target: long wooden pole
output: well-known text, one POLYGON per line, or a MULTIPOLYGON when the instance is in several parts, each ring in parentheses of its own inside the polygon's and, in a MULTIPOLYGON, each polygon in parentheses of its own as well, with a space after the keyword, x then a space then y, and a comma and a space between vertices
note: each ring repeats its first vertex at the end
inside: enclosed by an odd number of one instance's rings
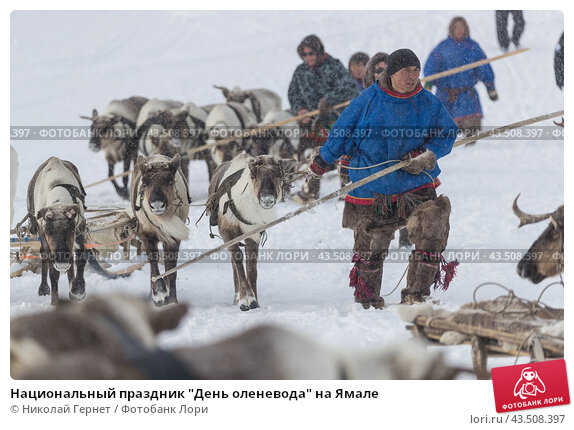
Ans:
MULTIPOLYGON (((239 137, 246 138, 253 136, 267 130, 292 122, 317 115, 320 111, 318 109, 274 123, 269 124, 249 130, 244 130, 241 136, 236 136, 220 140, 194 148, 188 151, 187 154, 190 158, 194 154, 213 147, 227 144, 235 140, 239 137)), ((512 51, 501 55, 486 59, 481 60, 451 69, 419 79, 422 83, 435 80, 447 76, 455 74, 474 68, 514 55, 526 52, 530 48, 523 48, 518 50, 512 51)), ((334 105, 332 109, 335 110, 348 106, 351 100, 334 105)))
MULTIPOLYGON (((530 48, 523 48, 518 50, 512 51, 501 55, 471 63, 428 76, 420 79, 422 83, 461 72, 467 70, 481 66, 488 63, 527 51, 530 48)), ((267 130, 274 128, 296 121, 319 114, 320 110, 315 110, 271 124, 264 125, 250 130, 244 130, 241 137, 246 138, 253 136, 267 130)), ((213 147, 227 144, 237 139, 237 137, 231 137, 197 147, 192 149, 187 152, 188 157, 202 151, 213 147)), ((117 179, 130 174, 131 170, 123 173, 109 177, 87 185, 83 188, 88 188, 113 180, 117 179)), ((335 110, 348 106, 351 100, 334 105, 332 109, 335 110)))
POLYGON ((84 186, 85 189, 88 188, 110 181, 129 175, 132 171, 133 170, 128 170, 130 171, 125 171, 124 173, 115 175, 114 176, 110 176, 106 178, 84 186))
MULTIPOLYGON (((268 223, 253 229, 246 233, 235 238, 188 261, 157 276, 151 278, 152 282, 167 276, 183 268, 202 260, 215 253, 240 242, 254 235, 262 232, 303 213, 332 199, 336 198, 372 181, 389 174, 402 168, 407 164, 407 161, 402 161, 333 192, 298 209, 268 223)), ((504 131, 521 127, 540 121, 557 117, 563 115, 565 111, 559 111, 549 114, 539 116, 522 121, 496 128, 486 132, 481 133, 461 139, 455 142, 454 147, 460 146, 465 144, 489 137, 493 135, 504 131)))

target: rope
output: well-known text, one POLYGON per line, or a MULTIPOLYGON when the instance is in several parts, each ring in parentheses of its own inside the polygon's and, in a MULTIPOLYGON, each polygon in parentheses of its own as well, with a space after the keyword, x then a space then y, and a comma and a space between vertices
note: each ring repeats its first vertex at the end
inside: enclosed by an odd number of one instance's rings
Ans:
POLYGON ((388 293, 383 295, 383 297, 385 297, 389 296, 396 291, 396 290, 399 286, 404 277, 407 272, 408 268, 408 264, 404 271, 401 277, 395 287, 388 293))

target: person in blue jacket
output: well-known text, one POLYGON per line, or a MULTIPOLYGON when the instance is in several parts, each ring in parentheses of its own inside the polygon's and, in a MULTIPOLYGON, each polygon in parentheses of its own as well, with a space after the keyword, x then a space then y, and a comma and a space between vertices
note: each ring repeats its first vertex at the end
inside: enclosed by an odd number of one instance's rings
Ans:
MULTIPOLYGON (((481 129, 482 109, 475 85, 480 81, 485 84, 490 99, 496 101, 498 97, 494 82, 495 78, 494 73, 489 63, 481 66, 432 81, 425 84, 426 89, 431 89, 434 84, 437 88, 436 95, 452 116, 460 129, 468 136, 478 133, 481 129)), ((431 52, 424 66, 424 75, 428 76, 487 58, 477 42, 470 38, 468 25, 465 19, 461 17, 455 17, 450 21, 448 38, 443 41, 431 52)))
POLYGON ((403 168, 352 190, 346 197, 342 226, 354 230, 354 266, 350 275, 350 285, 355 288, 355 300, 365 308, 374 307, 381 310, 385 302, 380 295, 382 278, 383 262, 396 230, 406 225, 415 247, 410 257, 407 287, 401 291, 401 302, 410 304, 425 301, 430 294, 430 286, 435 280, 438 270, 438 259, 445 247, 448 239, 450 204, 445 196, 437 197, 435 189, 440 183, 437 177, 441 171, 435 160, 451 152, 457 133, 457 126, 440 101, 429 91, 422 88, 420 81, 420 61, 411 49, 399 49, 389 56, 386 69, 379 77, 378 82, 364 90, 343 112, 332 128, 326 142, 309 167, 309 174, 319 178, 337 159, 346 154, 350 156, 350 178, 353 183, 403 160, 410 160, 403 168), (423 227, 425 238, 408 228, 407 220, 418 217, 417 225, 423 227))

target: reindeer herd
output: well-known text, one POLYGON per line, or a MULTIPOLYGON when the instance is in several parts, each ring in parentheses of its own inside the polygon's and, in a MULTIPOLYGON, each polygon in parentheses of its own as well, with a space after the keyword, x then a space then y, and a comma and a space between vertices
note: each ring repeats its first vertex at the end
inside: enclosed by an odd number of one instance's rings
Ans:
MULTIPOLYGON (((265 135, 243 138, 244 130, 290 118, 290 113, 281 110, 281 99, 277 94, 265 89, 242 90, 217 87, 222 90, 227 103, 199 107, 192 103, 134 97, 111 101, 101 114, 94 108, 91 117, 80 117, 91 121, 90 149, 103 152, 108 166, 108 175, 117 194, 130 201, 133 214, 137 221, 137 234, 150 264, 150 298, 158 306, 177 302, 176 273, 154 280, 160 273, 158 265, 162 258, 166 271, 176 267, 181 241, 188 238, 187 219, 191 202, 188 185, 190 160, 199 158, 206 162, 210 181, 208 201, 211 225, 219 225, 219 231, 224 240, 232 239, 275 218, 274 205, 287 197, 294 174, 298 167, 298 132, 288 133, 270 129, 265 135), (131 187, 128 174, 123 175, 121 186, 112 178, 116 163, 123 163, 123 173, 129 173, 132 166, 131 187), (226 138, 227 144, 191 154, 192 149, 215 142, 226 138), (159 251, 160 242, 164 251, 161 257, 159 251)), ((34 174, 28 189, 28 212, 34 232, 38 234, 41 242, 42 278, 38 295, 51 295, 52 304, 58 304, 58 283, 60 274, 67 274, 71 289, 69 295, 71 300, 82 300, 85 296, 84 267, 90 255, 85 246, 86 224, 83 211, 86 194, 77 169, 71 162, 51 157, 34 174), (72 267, 75 256, 76 270, 72 267)), ((257 251, 262 236, 258 234, 246 241, 246 276, 239 246, 233 247, 233 269, 235 288, 235 302, 243 311, 257 307, 257 251)), ((296 121, 281 127, 297 127, 296 121)))
MULTIPOLYGON (((305 156, 299 150, 299 134, 289 112, 281 110, 281 98, 276 94, 266 89, 240 90, 215 87, 222 90, 226 103, 200 107, 192 103, 134 97, 110 102, 100 115, 95 108, 91 117, 81 117, 92 121, 89 147, 95 151, 103 151, 108 167, 108 176, 113 177, 115 163, 123 163, 124 173, 133 165, 130 188, 128 174, 123 177, 121 187, 114 179, 110 180, 118 195, 129 200, 137 223, 137 233, 150 264, 150 298, 158 306, 177 302, 176 273, 159 279, 160 243, 163 249, 163 260, 166 271, 176 266, 181 241, 189 238, 186 223, 191 201, 189 195, 189 163, 193 158, 206 161, 210 181, 206 209, 211 226, 218 226, 221 237, 227 242, 275 219, 274 206, 288 196, 290 185, 305 156), (245 137, 244 130, 279 123, 284 124, 270 129, 263 135, 255 134, 245 137), (224 145, 214 145, 221 139, 227 140, 224 145), (291 128, 290 134, 280 127, 291 128), (214 144, 200 151, 205 144, 214 144)), ((85 246, 86 223, 83 213, 86 194, 77 168, 70 162, 51 157, 37 169, 28 188, 28 215, 31 219, 32 229, 38 233, 41 241, 42 277, 38 295, 51 295, 53 305, 58 302, 58 282, 60 274, 67 274, 71 289, 69 295, 72 300, 82 300, 85 295, 84 267, 88 258, 85 246)), ((552 222, 520 262, 517 269, 519 275, 537 283, 548 277, 560 274, 563 269, 563 238, 564 226, 563 205, 551 214, 533 217, 519 210, 515 200, 513 210, 521 219, 521 225, 549 218, 552 222)), ((259 307, 257 296, 257 255, 262 236, 258 232, 244 242, 245 256, 238 244, 230 247, 235 289, 235 303, 242 311, 259 307)))
MULTIPOLYGON (((156 333, 176 328, 188 308, 177 300, 177 271, 160 279, 159 261, 163 259, 166 272, 176 266, 181 241, 188 239, 187 220, 191 203, 188 184, 190 160, 199 159, 206 161, 210 181, 206 209, 210 226, 217 226, 225 243, 275 220, 275 205, 287 198, 291 184, 306 155, 300 152, 298 127, 288 111, 281 111, 281 99, 269 90, 230 91, 219 86, 227 103, 199 107, 191 103, 135 97, 110 102, 100 115, 95 108, 91 117, 82 117, 92 121, 89 148, 103 152, 108 166, 108 178, 113 176, 115 163, 123 163, 124 172, 129 172, 132 165, 131 185, 128 175, 123 176, 121 185, 111 178, 112 185, 119 196, 130 201, 132 213, 137 221, 137 234, 150 264, 150 297, 155 306, 172 305, 154 312, 134 297, 86 297, 84 270, 90 252, 86 249, 87 223, 84 215, 86 192, 76 165, 52 156, 38 167, 28 186, 27 201, 30 230, 40 238, 41 278, 38 295, 51 295, 51 305, 59 304, 58 285, 60 275, 67 274, 70 300, 83 302, 75 306, 57 306, 55 310, 13 319, 11 325, 11 373, 17 379, 306 379, 450 379, 459 371, 444 364, 441 358, 413 344, 369 354, 362 352, 352 355, 332 350, 284 329, 262 326, 206 347, 185 347, 167 351, 157 348, 156 333), (280 123, 263 134, 244 137, 243 130, 280 123), (197 150, 225 138, 226 144, 197 150)), ((518 274, 534 283, 562 273, 564 265, 564 207, 543 215, 528 215, 517 207, 517 196, 512 209, 524 225, 549 219, 550 223, 517 265, 518 274)), ((257 256, 263 234, 255 233, 239 245, 230 246, 235 293, 234 304, 244 311, 259 307, 257 283, 257 256)))

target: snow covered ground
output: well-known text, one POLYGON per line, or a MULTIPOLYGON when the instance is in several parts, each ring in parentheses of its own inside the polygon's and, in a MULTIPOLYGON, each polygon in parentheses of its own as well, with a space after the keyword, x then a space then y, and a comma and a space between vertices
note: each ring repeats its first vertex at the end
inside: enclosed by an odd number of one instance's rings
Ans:
MULTIPOLYGON (((295 67, 300 63, 295 48, 303 37, 313 32, 321 38, 328 52, 346 64, 352 53, 360 50, 371 54, 408 47, 415 51, 423 63, 434 46, 446 37, 449 19, 460 14, 467 18, 472 35, 489 57, 499 55, 493 11, 336 11, 317 11, 77 12, 17 12, 11 15, 11 126, 70 126, 87 124, 78 115, 90 115, 93 107, 101 111, 110 100, 137 95, 193 102, 200 105, 222 102, 222 97, 214 85, 272 89, 281 95, 287 108, 286 90, 295 67)), ((353 302, 353 292, 348 286, 349 261, 312 263, 259 263, 259 308, 245 313, 233 305, 233 284, 231 266, 229 262, 199 263, 178 272, 178 297, 194 307, 180 329, 161 338, 163 346, 205 344, 264 322, 285 326, 341 348, 376 347, 411 337, 393 306, 382 311, 364 310, 353 302)), ((526 140, 490 139, 469 148, 461 147, 439 162, 442 169, 440 193, 448 195, 452 204, 449 250, 510 251, 526 249, 545 227, 545 223, 517 229, 518 222, 510 209, 515 196, 521 192, 521 207, 532 214, 552 211, 564 201, 564 143, 562 139, 526 140)), ((561 12, 527 11, 522 45, 531 51, 493 63, 499 100, 491 103, 482 84, 478 88, 485 116, 484 125, 498 126, 563 109, 563 93, 555 86, 553 68, 554 48, 565 26, 561 12)), ((299 249, 352 250, 353 232, 341 229, 342 202, 334 200, 268 231, 267 249, 299 249)), ((26 212, 26 187, 36 167, 51 155, 74 161, 86 184, 104 178, 108 169, 101 153, 90 152, 87 141, 11 141, 21 157, 14 220, 19 221, 26 212)), ((485 282, 499 282, 525 299, 537 299, 544 286, 557 279, 535 285, 518 277, 515 263, 463 261, 449 290, 433 294, 445 308, 454 309, 472 300, 475 287, 485 282)), ((10 281, 11 316, 50 308, 49 298, 36 296, 40 277, 29 273, 10 281)), ((107 280, 90 271, 86 272, 87 294, 119 292, 146 295, 149 287, 149 266, 124 280, 107 280)), ((194 226, 203 208, 193 207, 190 214, 190 239, 181 246, 190 249, 208 249, 220 245, 220 239, 209 239, 207 219, 194 226)), ((206 165, 196 160, 191 167, 190 193, 195 202, 205 202, 208 186, 206 165)), ((87 206, 124 205, 108 183, 88 190, 87 206)), ((382 293, 391 293, 406 268, 405 261, 385 263, 382 293)), ((469 347, 441 348, 451 363, 471 368, 469 347)), ((543 301, 550 306, 564 307, 563 288, 555 285, 544 294, 543 301)), ((507 292, 491 285, 480 290, 478 298, 493 298, 507 292)), ((332 175, 323 181, 322 196, 338 188, 338 178, 332 175)), ((384 299, 389 304, 398 303, 403 284, 384 299)), ((299 208, 290 200, 278 206, 280 215, 299 208)), ((489 366, 514 363, 514 358, 489 360, 489 366)), ((66 281, 61 282, 60 295, 67 296, 66 281)), ((398 250, 396 240, 390 250, 398 250)), ((553 126, 549 120, 540 126, 553 126)))

